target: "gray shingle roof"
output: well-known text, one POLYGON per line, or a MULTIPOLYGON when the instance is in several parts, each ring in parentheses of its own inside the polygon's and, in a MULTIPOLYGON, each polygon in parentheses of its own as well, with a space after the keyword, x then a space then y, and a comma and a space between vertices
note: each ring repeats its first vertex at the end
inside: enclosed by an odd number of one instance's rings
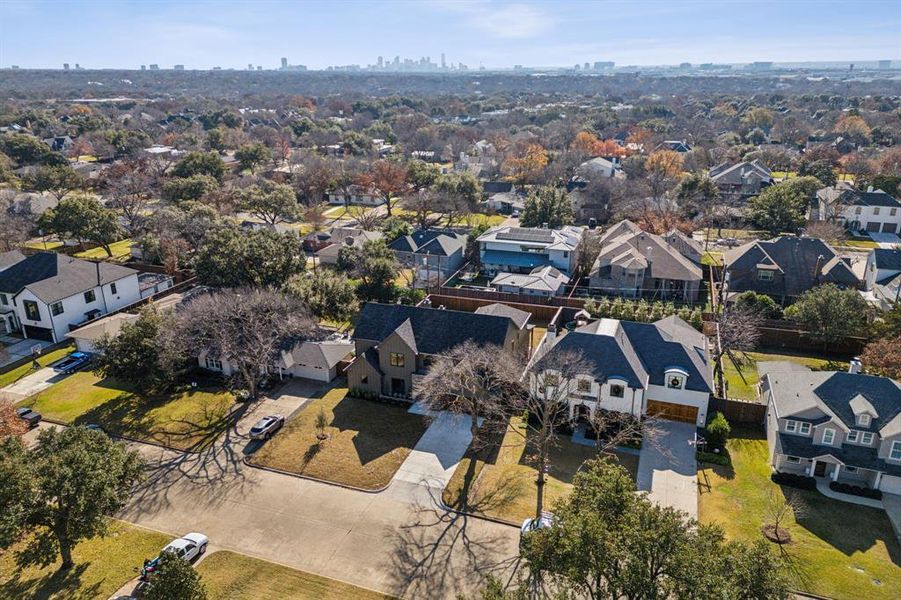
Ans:
POLYGON ((477 308, 475 314, 482 314, 506 317, 510 318, 519 329, 525 327, 531 317, 531 313, 526 312, 504 304, 498 303, 494 303, 477 308))
POLYGON ((362 310, 353 334, 354 339, 359 339, 380 342, 386 338, 403 325, 410 328, 417 352, 427 354, 438 354, 469 340, 480 345, 491 345, 504 346, 509 326, 516 323, 509 317, 423 307, 389 304, 367 303, 362 310))
POLYGON ((108 284, 138 272, 126 267, 104 262, 95 263, 52 252, 41 252, 25 259, 0 272, 0 291, 15 295, 27 287, 36 296, 45 303, 52 303, 98 286, 98 276, 101 284, 108 284))
POLYGON ((817 445, 812 444, 810 437, 779 433, 776 437, 775 449, 777 453, 809 459, 830 455, 841 461, 846 465, 881 471, 891 475, 901 476, 901 466, 889 463, 878 458, 877 449, 873 447, 866 447, 847 444, 841 447, 817 445))
POLYGON ((444 256, 450 256, 462 248, 466 242, 466 236, 453 232, 429 229, 416 231, 409 235, 399 237, 387 246, 395 251, 444 256))
POLYGON ((895 249, 878 248, 872 250, 875 265, 879 269, 891 270, 896 271, 901 271, 901 250, 895 249))

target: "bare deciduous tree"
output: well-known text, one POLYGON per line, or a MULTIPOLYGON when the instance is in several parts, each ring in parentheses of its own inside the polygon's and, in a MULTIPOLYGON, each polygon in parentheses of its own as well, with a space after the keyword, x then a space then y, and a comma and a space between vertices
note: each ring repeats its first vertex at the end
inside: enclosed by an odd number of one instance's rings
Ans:
POLYGON ((238 288, 222 290, 198 296, 186 302, 182 310, 178 313, 176 325, 171 330, 174 342, 191 356, 197 356, 206 351, 211 357, 228 363, 246 387, 252 400, 257 397, 258 387, 278 359, 285 344, 295 341, 318 339, 321 335, 317 324, 306 305, 297 299, 270 289, 254 288, 238 288))
POLYGON ((756 347, 760 337, 761 316, 750 309, 727 307, 717 316, 716 324, 717 332, 717 339, 712 352, 715 373, 721 393, 725 396, 723 367, 722 362, 726 357, 737 366, 740 361, 736 354, 751 351, 756 347))
POLYGON ((348 212, 350 216, 356 223, 359 228, 366 230, 375 230, 382 218, 379 212, 376 209, 360 206, 348 208, 348 212))
POLYGON ((799 494, 790 492, 783 495, 776 492, 771 492, 765 504, 765 513, 767 520, 764 524, 764 533, 779 545, 790 541, 790 535, 784 526, 792 517, 796 520, 803 519, 808 513, 808 507, 799 494))
POLYGON ((504 424, 511 396, 516 394, 518 385, 523 369, 523 364, 518 357, 495 346, 481 346, 471 341, 467 341, 436 357, 424 377, 415 389, 416 396, 425 406, 437 410, 445 410, 456 414, 469 415, 471 420, 470 427, 474 446, 484 439, 480 434, 480 418, 489 426, 504 424))

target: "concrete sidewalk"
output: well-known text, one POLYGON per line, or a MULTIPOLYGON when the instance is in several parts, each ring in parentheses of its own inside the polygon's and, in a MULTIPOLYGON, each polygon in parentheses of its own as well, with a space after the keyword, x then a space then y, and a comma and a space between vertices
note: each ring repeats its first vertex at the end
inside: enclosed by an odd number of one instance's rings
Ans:
POLYGON ((637 479, 637 488, 641 491, 647 491, 649 499, 663 506, 669 506, 685 512, 694 519, 698 518, 697 483, 697 464, 695 456, 695 447, 688 443, 694 439, 696 428, 693 424, 661 420, 655 426, 660 432, 657 440, 645 440, 640 451, 637 479))

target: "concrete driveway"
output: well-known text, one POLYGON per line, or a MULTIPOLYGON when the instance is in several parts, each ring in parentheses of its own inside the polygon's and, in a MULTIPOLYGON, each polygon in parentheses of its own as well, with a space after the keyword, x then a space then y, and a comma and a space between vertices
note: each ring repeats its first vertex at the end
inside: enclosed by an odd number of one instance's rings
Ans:
POLYGON ((891 249, 897 245, 901 244, 901 238, 896 234, 892 233, 870 232, 869 235, 875 242, 879 244, 880 248, 891 249))
POLYGON ((698 515, 697 488, 697 466, 694 447, 688 443, 694 439, 696 428, 693 424, 661 420, 654 424, 658 431, 654 439, 645 441, 640 452, 637 480, 637 486, 640 491, 648 491, 648 498, 662 506, 669 506, 685 512, 696 519, 698 515))
MULTIPOLYGON (((518 566, 518 529, 454 514, 440 508, 431 485, 423 486, 425 494, 411 493, 411 485, 402 486, 406 493, 387 492, 371 494, 248 467, 242 461, 248 431, 260 409, 254 409, 212 446, 201 454, 183 454, 141 444, 130 444, 141 452, 148 462, 147 477, 119 517, 136 524, 179 535, 189 531, 203 531, 217 548, 233 550, 397 596, 413 598, 450 598, 475 592, 490 573, 506 581, 518 566)), ((442 444, 466 447, 462 436, 457 434, 458 425, 437 419, 435 430, 416 447, 426 455, 430 446, 436 458, 417 456, 398 480, 411 484, 443 477, 455 467, 442 444)))
POLYGON ((395 475, 387 491, 393 495, 430 506, 441 506, 437 502, 471 441, 470 418, 443 412, 433 416, 432 422, 395 475))
MULTIPOLYGON (((237 433, 242 436, 249 436, 249 431, 258 420, 268 415, 281 414, 288 420, 314 397, 318 397, 332 386, 330 384, 304 379, 291 379, 281 385, 252 406, 249 411, 244 414, 236 426, 237 433)), ((244 449, 244 454, 250 454, 261 448, 262 442, 249 440, 244 449)))
POLYGON ((4 388, 0 389, 0 397, 16 402, 38 393, 65 379, 68 375, 58 372, 51 368, 45 367, 21 378, 17 381, 4 388))

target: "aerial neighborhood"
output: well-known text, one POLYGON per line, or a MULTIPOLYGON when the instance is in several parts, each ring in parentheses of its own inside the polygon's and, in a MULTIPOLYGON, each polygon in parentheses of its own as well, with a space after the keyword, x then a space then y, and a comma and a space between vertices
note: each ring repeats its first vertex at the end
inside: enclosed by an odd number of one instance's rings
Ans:
MULTIPOLYGON (((243 68, 40 69, 2 66, 0 114, 0 598, 461 598, 507 600, 531 598, 899 598, 901 582, 901 85, 893 62, 752 64, 631 67, 598 61, 558 68, 478 69, 442 59, 379 58, 369 66, 243 68)), ((495 4, 456 6, 479 21, 495 4)))

